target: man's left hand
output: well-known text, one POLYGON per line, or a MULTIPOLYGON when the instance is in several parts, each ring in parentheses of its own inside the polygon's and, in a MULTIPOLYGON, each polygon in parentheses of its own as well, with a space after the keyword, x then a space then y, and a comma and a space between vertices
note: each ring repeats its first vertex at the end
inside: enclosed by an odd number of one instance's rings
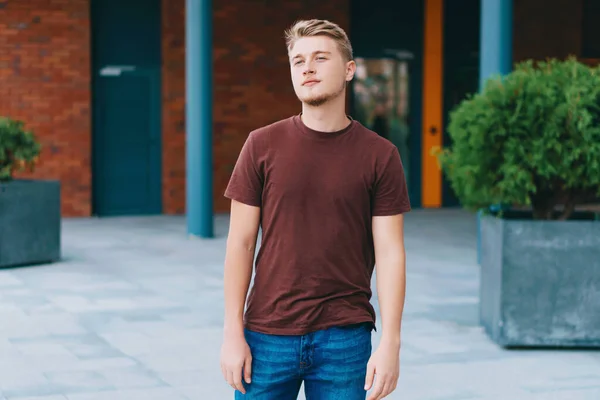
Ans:
POLYGON ((369 390, 373 387, 373 383, 375 379, 374 389, 366 400, 379 400, 384 398, 394 391, 397 385, 399 374, 399 346, 391 344, 381 343, 376 351, 372 355, 367 365, 367 372, 365 384, 365 390, 369 390))

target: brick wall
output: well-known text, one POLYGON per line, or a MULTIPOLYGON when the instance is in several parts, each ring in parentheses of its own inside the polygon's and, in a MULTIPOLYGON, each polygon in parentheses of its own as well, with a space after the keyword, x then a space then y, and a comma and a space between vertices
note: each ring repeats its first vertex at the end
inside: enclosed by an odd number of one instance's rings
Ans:
MULTIPOLYGON (((314 17, 331 19, 345 28, 349 28, 348 0, 245 1, 215 0, 214 7, 214 176, 215 212, 229 211, 229 203, 222 195, 242 145, 251 130, 300 111, 300 105, 295 96, 291 83, 283 35, 283 31, 296 19, 314 17)), ((166 213, 184 212, 185 194, 185 144, 184 111, 185 76, 184 0, 163 0, 163 63, 164 97, 163 123, 165 199, 166 213)))
POLYGON ((62 215, 89 215, 91 194, 90 136, 90 90, 89 21, 88 0, 0 0, 0 115, 23 120, 38 136, 43 147, 39 165, 32 175, 39 178, 61 179, 62 187, 62 215))
POLYGON ((180 214, 185 212, 185 68, 185 0, 162 0, 162 56, 163 60, 162 73, 163 107, 162 111, 163 191, 163 198, 164 212, 170 214, 180 214))
POLYGON ((548 57, 564 58, 570 55, 580 56, 581 51, 582 0, 521 0, 514 1, 513 56, 515 62, 527 59, 544 59, 548 57))

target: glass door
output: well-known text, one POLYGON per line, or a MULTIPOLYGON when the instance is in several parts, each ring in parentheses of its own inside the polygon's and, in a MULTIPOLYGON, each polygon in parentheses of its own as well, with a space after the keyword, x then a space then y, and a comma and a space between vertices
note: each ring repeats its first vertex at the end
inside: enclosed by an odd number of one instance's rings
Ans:
POLYGON ((352 100, 353 118, 360 122, 365 126, 392 142, 398 148, 404 167, 409 192, 411 191, 410 150, 411 139, 410 118, 410 55, 398 52, 393 55, 377 58, 355 58, 357 68, 352 87, 352 100))

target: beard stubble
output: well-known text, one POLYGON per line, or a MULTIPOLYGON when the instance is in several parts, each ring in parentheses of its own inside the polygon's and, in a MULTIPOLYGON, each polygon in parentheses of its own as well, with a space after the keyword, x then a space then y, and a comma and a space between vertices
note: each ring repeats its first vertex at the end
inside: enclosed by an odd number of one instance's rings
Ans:
POLYGON ((337 91, 331 93, 327 93, 312 97, 301 99, 303 103, 309 106, 313 107, 317 107, 321 106, 334 99, 341 95, 346 87, 346 81, 345 81, 337 91))

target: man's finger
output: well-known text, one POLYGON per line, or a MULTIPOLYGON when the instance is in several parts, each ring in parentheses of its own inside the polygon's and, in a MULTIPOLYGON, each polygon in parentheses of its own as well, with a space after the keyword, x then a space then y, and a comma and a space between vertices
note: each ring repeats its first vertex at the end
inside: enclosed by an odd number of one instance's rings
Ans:
POLYGON ((365 381, 365 390, 367 390, 371 389, 373 383, 375 370, 374 366, 368 363, 367 367, 367 371, 365 381))
POLYGON ((368 398, 368 400, 376 400, 380 399, 380 395, 382 394, 385 383, 385 381, 382 376, 378 376, 375 382, 375 387, 373 391, 368 398))
POLYGON ((246 358, 244 366, 244 375, 246 383, 251 383, 251 378, 252 360, 252 356, 251 358, 250 356, 246 358))
POLYGON ((242 393, 245 394, 245 389, 242 383, 242 367, 238 367, 233 374, 234 387, 242 393))
POLYGON ((379 400, 383 399, 391 393, 391 389, 392 385, 388 382, 390 381, 386 381, 379 396, 378 395, 377 400, 379 400))
POLYGON ((234 387, 233 375, 232 371, 228 369, 227 371, 226 369, 226 380, 228 384, 232 387, 234 387))

